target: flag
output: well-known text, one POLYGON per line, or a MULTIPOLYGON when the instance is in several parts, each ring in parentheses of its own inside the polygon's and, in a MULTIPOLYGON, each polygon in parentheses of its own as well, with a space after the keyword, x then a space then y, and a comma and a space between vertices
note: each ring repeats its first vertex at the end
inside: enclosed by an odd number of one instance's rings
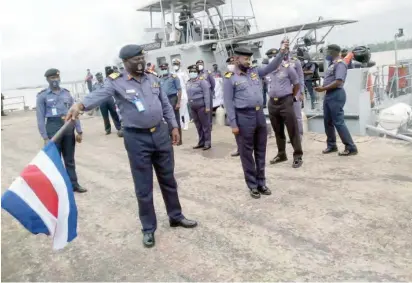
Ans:
POLYGON ((45 234, 53 238, 53 248, 57 250, 63 248, 77 236, 77 210, 72 185, 55 143, 50 141, 37 155, 14 181, 6 192, 2 195, 1 206, 15 218, 29 231, 34 234, 45 234))

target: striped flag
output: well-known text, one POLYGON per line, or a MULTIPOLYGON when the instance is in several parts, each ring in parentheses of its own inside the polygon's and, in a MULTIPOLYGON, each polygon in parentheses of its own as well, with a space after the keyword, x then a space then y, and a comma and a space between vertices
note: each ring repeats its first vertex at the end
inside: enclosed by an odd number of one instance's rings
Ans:
POLYGON ((57 250, 63 248, 77 236, 77 209, 74 197, 72 185, 66 170, 62 162, 61 157, 54 142, 50 141, 24 169, 20 176, 16 178, 7 191, 3 194, 1 202, 2 207, 21 223, 27 230, 34 234, 45 234, 53 237, 53 248, 57 250))

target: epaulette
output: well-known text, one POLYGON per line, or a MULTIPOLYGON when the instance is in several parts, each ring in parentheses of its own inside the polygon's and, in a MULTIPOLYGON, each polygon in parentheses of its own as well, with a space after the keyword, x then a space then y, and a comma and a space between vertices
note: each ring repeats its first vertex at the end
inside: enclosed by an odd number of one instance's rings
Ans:
POLYGON ((120 73, 117 73, 115 72, 111 74, 110 73, 109 78, 112 78, 110 79, 114 80, 120 77, 120 73))
POLYGON ((177 75, 176 74, 172 74, 172 78, 177 78, 177 75))
POLYGON ((47 88, 44 89, 37 93, 37 95, 39 95, 47 90, 47 88))
POLYGON ((233 74, 233 72, 226 72, 224 76, 226 77, 224 78, 231 78, 231 77, 233 74))
POLYGON ((204 77, 203 76, 199 76, 199 80, 204 80, 204 77))
POLYGON ((344 61, 342 59, 338 59, 336 62, 339 63, 344 61))

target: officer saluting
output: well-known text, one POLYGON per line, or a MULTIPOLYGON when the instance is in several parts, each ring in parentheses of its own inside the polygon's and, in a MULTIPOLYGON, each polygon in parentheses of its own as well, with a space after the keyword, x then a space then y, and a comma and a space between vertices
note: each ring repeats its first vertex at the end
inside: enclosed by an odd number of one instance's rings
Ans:
POLYGON ((263 101, 261 85, 261 78, 277 69, 281 63, 286 49, 289 43, 285 42, 281 51, 275 59, 271 63, 264 67, 258 68, 257 67, 251 68, 251 64, 250 59, 253 54, 251 50, 241 47, 234 49, 235 54, 236 70, 225 74, 224 87, 224 104, 232 131, 236 138, 238 146, 246 183, 253 198, 260 198, 261 194, 268 195, 272 193, 266 185, 265 176, 265 164, 267 137, 266 119, 263 110, 263 101), (253 158, 253 152, 255 156, 255 161, 253 158))
POLYGON ((145 74, 145 58, 143 49, 138 45, 126 45, 120 51, 119 56, 123 61, 126 70, 123 74, 113 73, 105 82, 104 87, 86 96, 82 103, 73 104, 66 119, 76 119, 81 111, 92 109, 111 96, 115 96, 124 125, 124 141, 132 172, 139 209, 139 215, 143 228, 143 243, 145 247, 152 247, 155 243, 154 233, 157 227, 156 217, 153 202, 153 166, 156 173, 165 204, 171 227, 181 226, 187 228, 198 226, 196 222, 185 218, 182 213, 177 191, 177 185, 174 175, 174 159, 172 143, 176 145, 180 139, 177 124, 173 110, 165 93, 161 90, 159 79, 151 74, 145 74), (161 121, 163 117, 172 128, 172 141, 171 141, 167 124, 161 121))
POLYGON ((340 52, 340 46, 333 44, 327 47, 327 54, 326 59, 331 63, 326 71, 324 78, 323 86, 314 88, 318 92, 326 91, 323 107, 324 113, 324 120, 325 132, 327 136, 327 148, 322 152, 325 154, 331 153, 337 151, 335 127, 346 149, 338 155, 345 156, 354 155, 358 153, 357 148, 345 123, 344 118, 344 113, 343 108, 346 101, 346 94, 344 88, 343 88, 347 73, 347 66, 339 56, 340 52))
MULTIPOLYGON (((48 88, 43 90, 37 94, 36 107, 37 124, 40 134, 44 140, 45 144, 51 139, 64 124, 65 115, 67 114, 70 107, 75 101, 68 90, 60 87, 60 74, 59 70, 53 68, 46 71, 45 76, 49 84, 48 88)), ((83 193, 87 191, 79 185, 75 167, 75 147, 76 141, 80 143, 82 140, 82 131, 80 121, 77 120, 75 124, 77 135, 74 134, 74 128, 66 131, 56 143, 58 150, 62 154, 66 169, 71 181, 73 188, 75 192, 83 193)))
POLYGON ((302 150, 297 119, 294 110, 294 102, 296 101, 296 97, 300 91, 299 77, 293 67, 285 60, 280 67, 266 77, 269 84, 269 95, 270 99, 268 105, 269 115, 272 126, 275 133, 278 151, 277 156, 269 163, 274 164, 285 161, 287 160, 285 147, 286 149, 285 124, 294 150, 294 155, 293 167, 296 168, 300 167, 302 163, 302 150))
POLYGON ((178 145, 182 145, 182 134, 180 122, 180 116, 179 112, 181 100, 182 90, 179 78, 174 74, 170 74, 168 65, 169 64, 165 63, 159 66, 161 70, 160 73, 161 77, 160 78, 160 83, 162 92, 166 94, 173 109, 174 110, 175 118, 177 122, 180 138, 178 145))

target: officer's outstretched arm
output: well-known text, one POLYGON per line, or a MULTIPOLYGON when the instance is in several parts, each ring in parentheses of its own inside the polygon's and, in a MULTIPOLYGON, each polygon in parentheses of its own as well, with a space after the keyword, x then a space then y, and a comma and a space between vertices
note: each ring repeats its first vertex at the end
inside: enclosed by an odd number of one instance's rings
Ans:
POLYGON ((39 94, 37 95, 36 104, 36 111, 37 123, 40 135, 41 135, 43 139, 47 139, 48 138, 45 125, 46 110, 45 103, 45 98, 43 95, 39 94))
POLYGON ((211 93, 210 92, 210 86, 205 80, 201 80, 200 82, 200 86, 201 86, 203 92, 205 105, 206 109, 211 109, 210 101, 210 97, 211 93))
POLYGON ((94 91, 92 91, 89 95, 85 96, 85 97, 81 103, 83 104, 84 108, 83 110, 86 111, 90 110, 98 106, 107 99, 115 94, 115 90, 110 79, 107 79, 105 82, 103 87, 94 91))
POLYGON ((277 56, 266 66, 257 68, 258 72, 258 75, 261 77, 265 76, 270 73, 274 71, 279 67, 282 62, 284 55, 284 53, 283 52, 279 52, 277 56))
POLYGON ((160 87, 160 92, 159 97, 162 105, 163 115, 164 118, 169 125, 173 128, 178 128, 177 122, 175 118, 174 111, 168 99, 167 95, 163 92, 161 88, 160 87))
POLYGON ((224 101, 224 105, 231 128, 238 128, 238 126, 236 122, 235 110, 234 103, 234 88, 233 83, 231 79, 225 77, 224 82, 224 87, 223 91, 224 91, 223 95, 224 101))

